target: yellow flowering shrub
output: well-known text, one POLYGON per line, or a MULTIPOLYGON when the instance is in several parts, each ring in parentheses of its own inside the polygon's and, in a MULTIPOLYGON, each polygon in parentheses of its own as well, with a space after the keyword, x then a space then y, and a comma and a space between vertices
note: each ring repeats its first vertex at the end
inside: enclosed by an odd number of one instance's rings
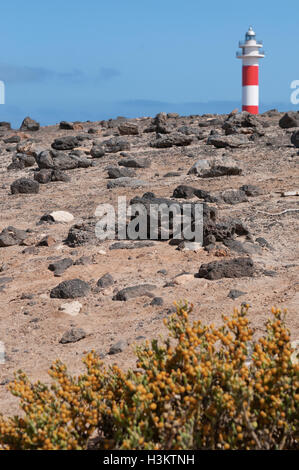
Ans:
POLYGON ((200 321, 191 322, 188 318, 193 306, 179 305, 175 314, 164 321, 170 333, 165 340, 148 342, 136 349, 137 359, 136 370, 123 371, 116 366, 106 369, 100 359, 92 351, 84 359, 87 372, 77 377, 71 377, 67 372, 66 366, 59 361, 55 362, 48 373, 55 380, 51 388, 39 382, 32 384, 21 371, 17 373, 15 381, 10 384, 11 393, 20 398, 20 405, 23 411, 23 417, 0 418, 0 448, 9 450, 28 449, 86 449, 92 439, 93 447, 99 449, 143 449, 147 450, 216 449, 298 449, 299 409, 299 365, 292 358, 290 334, 285 325, 284 313, 277 309, 272 310, 273 316, 266 324, 267 334, 253 341, 253 330, 250 326, 245 306, 228 317, 224 316, 220 327, 202 325, 200 321))

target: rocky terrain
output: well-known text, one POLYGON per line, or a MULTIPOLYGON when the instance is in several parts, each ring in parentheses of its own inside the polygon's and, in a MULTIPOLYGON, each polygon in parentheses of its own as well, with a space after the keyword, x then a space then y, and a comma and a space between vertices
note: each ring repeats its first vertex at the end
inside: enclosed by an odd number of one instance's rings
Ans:
POLYGON ((78 123, 63 122, 55 126, 44 127, 27 117, 18 131, 11 129, 9 123, 0 123, 0 337, 5 347, 5 362, 0 365, 0 412, 11 415, 18 407, 6 387, 16 369, 22 369, 33 379, 48 380, 47 371, 51 362, 60 357, 74 373, 82 369, 81 358, 84 353, 93 349, 101 355, 106 366, 117 362, 122 368, 134 365, 133 345, 163 334, 163 318, 173 312, 175 300, 187 299, 195 305, 193 317, 206 322, 220 323, 222 313, 229 313, 243 302, 250 304, 250 316, 255 326, 257 335, 264 331, 264 322, 273 305, 286 307, 289 311, 287 322, 294 340, 299 340, 298 213, 299 112, 285 114, 272 110, 258 116, 234 112, 229 115, 182 116, 161 113, 154 118, 124 119, 78 123), (159 240, 99 240, 95 235, 96 207, 107 202, 117 208, 118 196, 126 196, 128 202, 141 202, 145 207, 153 203, 204 203, 204 233, 203 246, 191 241, 159 240))

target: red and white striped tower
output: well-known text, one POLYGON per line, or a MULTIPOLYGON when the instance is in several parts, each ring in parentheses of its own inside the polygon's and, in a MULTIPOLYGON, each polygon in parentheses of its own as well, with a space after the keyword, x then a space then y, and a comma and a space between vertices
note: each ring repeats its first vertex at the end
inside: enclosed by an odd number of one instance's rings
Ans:
POLYGON ((247 111, 252 114, 258 114, 259 110, 259 59, 264 57, 264 51, 260 50, 263 46, 262 41, 257 41, 255 33, 251 26, 245 36, 245 41, 239 41, 239 47, 243 50, 236 53, 237 58, 242 59, 243 66, 242 67, 242 110, 247 111))

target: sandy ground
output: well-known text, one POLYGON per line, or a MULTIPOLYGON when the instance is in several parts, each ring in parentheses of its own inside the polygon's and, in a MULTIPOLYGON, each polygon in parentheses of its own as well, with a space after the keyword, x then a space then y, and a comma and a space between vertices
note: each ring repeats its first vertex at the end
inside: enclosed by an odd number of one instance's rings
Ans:
MULTIPOLYGON (((152 133, 127 137, 131 144, 130 154, 136 158, 148 156, 152 162, 151 169, 137 169, 138 177, 148 183, 148 188, 126 188, 107 190, 107 165, 117 166, 120 154, 110 154, 96 161, 98 166, 68 171, 72 182, 41 185, 39 194, 10 195, 10 184, 17 178, 32 175, 32 168, 10 173, 6 170, 14 151, 6 152, 7 147, 14 149, 15 145, 1 143, 0 166, 0 231, 10 225, 23 229, 32 229, 30 244, 35 245, 44 235, 53 235, 57 242, 49 247, 38 247, 36 254, 22 253, 26 246, 0 247, 0 265, 5 264, 7 269, 0 273, 0 280, 5 277, 13 278, 0 293, 0 339, 6 346, 6 363, 0 366, 0 411, 6 415, 18 412, 16 400, 7 392, 7 382, 12 379, 14 370, 22 369, 34 380, 48 380, 47 371, 52 361, 60 357, 74 374, 82 370, 81 358, 84 353, 93 349, 105 355, 104 362, 108 365, 117 362, 122 368, 134 365, 134 344, 166 333, 162 319, 168 315, 175 301, 186 298, 194 304, 193 317, 206 322, 221 322, 221 313, 229 313, 244 300, 251 305, 249 316, 258 333, 264 332, 264 323, 273 305, 288 308, 287 322, 294 340, 299 339, 298 220, 298 212, 290 212, 280 216, 270 216, 264 213, 279 213, 287 209, 298 208, 297 197, 281 197, 281 191, 299 189, 298 172, 299 158, 290 143, 290 131, 278 128, 278 116, 270 120, 264 137, 242 149, 225 150, 243 167, 242 176, 201 179, 195 176, 187 176, 187 171, 198 158, 225 153, 223 149, 206 146, 206 139, 183 148, 153 149, 148 144, 155 137, 152 133), (93 215, 98 204, 109 202, 115 204, 118 196, 126 195, 128 200, 149 190, 159 196, 170 197, 178 184, 186 184, 212 192, 239 187, 244 184, 254 184, 263 189, 264 195, 249 198, 247 202, 234 205, 218 204, 219 216, 240 217, 249 228, 253 238, 264 237, 273 248, 262 248, 260 253, 251 255, 258 270, 253 278, 209 280, 195 278, 183 286, 162 287, 180 273, 186 272, 195 274, 202 263, 222 259, 204 250, 182 252, 165 242, 156 242, 155 246, 131 250, 109 250, 112 241, 72 248, 63 243, 71 224, 37 224, 43 214, 56 210, 65 210, 73 214, 76 222, 93 215), (115 285, 101 293, 93 291, 86 297, 79 299, 83 306, 79 316, 71 317, 59 311, 60 305, 68 301, 50 298, 49 291, 63 280, 79 278, 90 283, 94 289, 98 279, 108 271, 115 278, 115 285), (152 307, 150 298, 142 297, 125 302, 112 301, 113 290, 142 283, 157 284, 154 294, 164 298, 163 307, 152 307), (75 260, 84 255, 92 257, 92 265, 71 266, 61 277, 55 277, 48 267, 51 259, 70 257, 75 260), (79 342, 64 345, 59 343, 63 333, 72 326, 81 327, 89 334, 79 342), (130 345, 125 351, 116 355, 107 355, 110 346, 121 339, 127 339, 130 345), (239 289, 247 294, 235 300, 228 298, 229 289, 239 289), (182 175, 169 178, 162 177, 169 171, 179 171, 182 175), (262 274, 263 270, 275 271, 275 277, 262 274), (163 269, 167 274, 158 273, 163 269)), ((77 135, 78 131, 63 131, 57 126, 43 128, 31 136, 47 149, 56 136, 77 135)), ((107 139, 99 123, 85 123, 81 133, 92 127, 99 127, 98 141, 107 139)), ((228 257, 239 256, 231 252, 228 257)), ((198 124, 195 117, 192 125, 198 124)))

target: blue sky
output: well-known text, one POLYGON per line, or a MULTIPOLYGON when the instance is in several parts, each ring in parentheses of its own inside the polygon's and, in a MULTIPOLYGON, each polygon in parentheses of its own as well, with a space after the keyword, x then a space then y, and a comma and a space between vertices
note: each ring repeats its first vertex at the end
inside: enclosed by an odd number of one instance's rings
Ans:
POLYGON ((12 0, 1 4, 1 29, 0 79, 6 83, 6 105, 0 105, 0 120, 11 120, 16 127, 25 115, 30 115, 46 125, 65 120, 98 120, 122 115, 130 117, 155 114, 160 111, 177 111, 183 114, 210 112, 229 112, 232 108, 241 104, 241 62, 234 57, 239 43, 251 23, 263 42, 267 57, 261 61, 260 86, 262 110, 275 106, 281 109, 296 109, 290 102, 290 82, 299 78, 298 48, 299 44, 298 11, 298 0, 288 0, 282 2, 248 0, 246 8, 240 1, 158 0, 144 1, 129 0, 43 0, 12 0))

